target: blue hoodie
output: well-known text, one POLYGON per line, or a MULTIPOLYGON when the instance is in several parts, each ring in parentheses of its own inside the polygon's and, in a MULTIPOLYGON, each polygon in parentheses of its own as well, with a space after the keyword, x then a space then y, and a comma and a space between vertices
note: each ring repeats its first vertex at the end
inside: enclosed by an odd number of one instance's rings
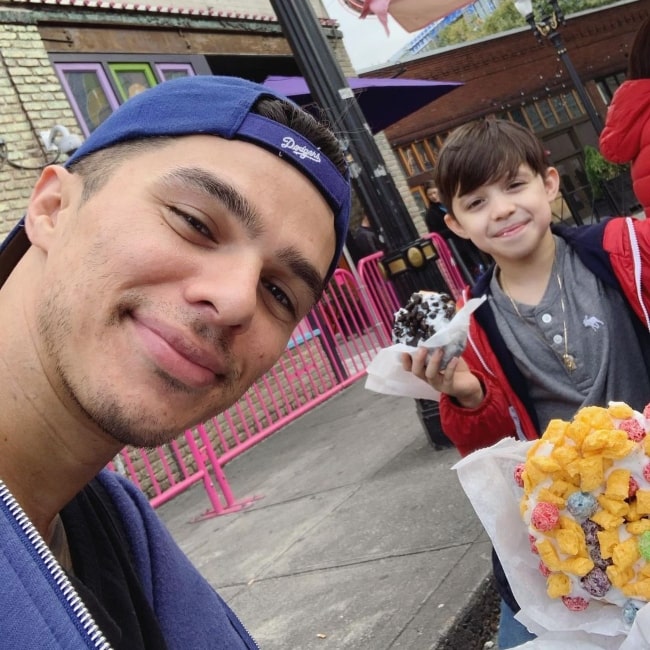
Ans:
MULTIPOLYGON (((105 469, 97 478, 113 500, 129 540, 135 567, 148 600, 158 619, 169 650, 238 649, 257 650, 258 647, 231 610, 183 554, 142 493, 129 481, 105 469)), ((2 581, 0 592, 0 649, 40 650, 47 649, 78 650, 92 648, 106 650, 110 647, 62 570, 36 530, 6 487, 0 481, 0 574, 2 581)))

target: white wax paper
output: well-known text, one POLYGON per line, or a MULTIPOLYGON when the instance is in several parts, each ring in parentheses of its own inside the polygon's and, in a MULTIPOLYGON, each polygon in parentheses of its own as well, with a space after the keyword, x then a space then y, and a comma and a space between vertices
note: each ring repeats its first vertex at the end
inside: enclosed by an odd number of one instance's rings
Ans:
MULTIPOLYGON (((403 370, 401 363, 401 354, 405 352, 411 354, 415 353, 419 348, 400 343, 381 349, 368 366, 365 388, 379 393, 402 396, 420 399, 439 400, 440 394, 425 381, 416 377, 410 372, 403 370)), ((431 337, 421 343, 419 347, 424 347, 430 350, 441 347, 451 346, 457 352, 462 351, 466 343, 470 316, 485 300, 486 296, 479 298, 470 299, 454 316, 448 325, 438 331, 431 337)))
POLYGON ((541 638, 518 647, 525 649, 561 650, 569 647, 573 650, 588 650, 592 648, 601 648, 609 650, 636 650, 650 647, 650 608, 646 605, 639 611, 631 631, 626 625, 619 606, 591 599, 588 609, 581 612, 570 612, 559 599, 550 599, 546 593, 546 580, 538 570, 540 558, 530 551, 527 528, 520 515, 519 504, 523 491, 514 481, 514 470, 517 464, 525 461, 527 451, 533 443, 507 438, 490 447, 476 451, 454 465, 461 484, 491 540, 500 559, 514 595, 522 610, 515 617, 541 638))

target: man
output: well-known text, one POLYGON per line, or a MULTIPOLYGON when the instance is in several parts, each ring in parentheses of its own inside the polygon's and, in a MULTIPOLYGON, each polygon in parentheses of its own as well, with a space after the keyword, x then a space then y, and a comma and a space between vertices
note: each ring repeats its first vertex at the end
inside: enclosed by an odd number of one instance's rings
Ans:
POLYGON ((157 446, 231 405, 280 357, 296 324, 309 312, 335 268, 346 237, 351 193, 343 156, 333 135, 300 109, 264 87, 240 79, 204 76, 169 81, 132 98, 95 130, 64 166, 47 166, 36 183, 23 221, 0 247, 0 405, 0 574, 3 580, 0 646, 10 648, 179 648, 256 648, 240 622, 178 549, 141 494, 125 480, 103 469, 123 445, 157 446))

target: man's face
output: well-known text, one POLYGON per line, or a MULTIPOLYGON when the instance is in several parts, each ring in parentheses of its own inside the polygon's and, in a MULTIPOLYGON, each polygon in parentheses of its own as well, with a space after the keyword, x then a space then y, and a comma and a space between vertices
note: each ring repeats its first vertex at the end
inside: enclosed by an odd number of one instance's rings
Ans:
POLYGON ((123 444, 157 445, 233 404, 281 355, 295 326, 310 311, 334 253, 335 240, 332 211, 317 190, 300 172, 276 156, 251 144, 205 136, 190 136, 125 160, 86 202, 80 201, 82 182, 78 176, 61 173, 63 202, 47 240, 44 268, 36 304, 40 355, 53 388, 86 418, 123 444))

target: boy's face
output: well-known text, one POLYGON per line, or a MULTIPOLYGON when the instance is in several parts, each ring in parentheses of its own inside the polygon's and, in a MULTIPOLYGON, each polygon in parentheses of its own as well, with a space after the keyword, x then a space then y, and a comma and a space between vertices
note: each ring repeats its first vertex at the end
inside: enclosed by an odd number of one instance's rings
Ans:
POLYGON ((82 180, 64 170, 49 171, 30 205, 35 216, 27 229, 34 244, 43 253, 42 276, 33 286, 38 354, 50 384, 69 408, 123 444, 159 445, 229 406, 279 358, 295 326, 311 309, 334 254, 335 240, 332 211, 315 187, 294 167, 253 144, 204 136, 192 136, 176 139, 167 146, 129 157, 115 170, 104 185, 84 203, 80 201, 82 180), (37 216, 48 212, 52 219, 37 216))
POLYGON ((471 240, 480 250, 493 256, 499 264, 499 258, 520 259, 534 253, 539 243, 548 232, 552 217, 550 204, 557 194, 559 186, 559 175, 553 167, 548 168, 545 177, 535 174, 527 165, 521 164, 514 177, 501 179, 497 182, 486 184, 463 196, 454 195, 451 206, 453 215, 446 215, 445 221, 450 229, 461 237, 471 240))

